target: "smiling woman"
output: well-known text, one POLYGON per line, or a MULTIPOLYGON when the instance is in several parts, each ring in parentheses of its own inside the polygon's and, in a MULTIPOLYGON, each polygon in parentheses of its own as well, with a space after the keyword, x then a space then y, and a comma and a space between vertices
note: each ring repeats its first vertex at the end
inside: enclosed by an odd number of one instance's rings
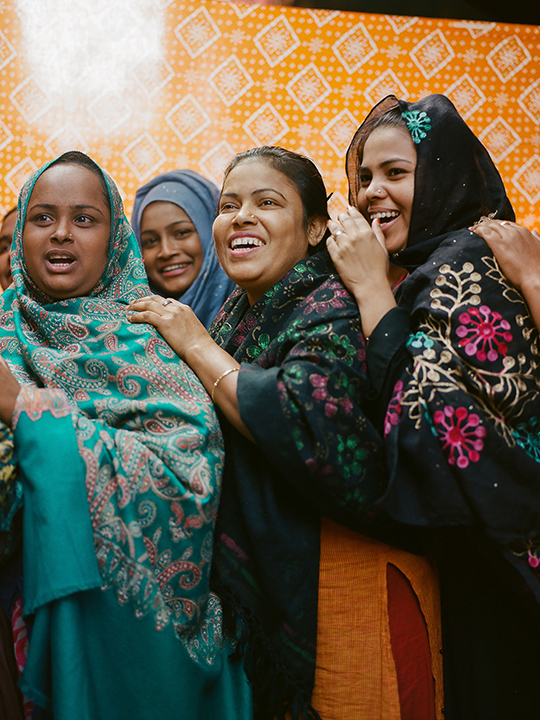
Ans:
POLYGON ((377 506, 390 517, 420 532, 437 563, 440 578, 445 679, 445 718, 500 720, 538 717, 540 708, 535 679, 540 673, 540 457, 539 448, 540 382, 538 375, 539 335, 523 298, 501 273, 489 246, 471 230, 480 224, 479 235, 498 238, 512 244, 522 239, 520 264, 515 250, 510 253, 510 275, 530 288, 537 238, 513 224, 514 214, 500 176, 486 148, 466 124, 448 98, 434 94, 411 103, 389 95, 373 108, 352 139, 346 158, 352 208, 330 226, 335 236, 327 245, 337 268, 357 301, 364 329, 370 335, 366 363, 374 389, 371 410, 384 436, 390 471, 389 486, 377 506), (516 273, 524 258, 533 266, 516 273))
POLYGON ((212 224, 215 217, 219 192, 216 186, 201 175, 191 170, 175 170, 156 177, 137 190, 132 217, 132 226, 141 246, 143 257, 151 288, 159 294, 177 299, 181 297, 183 302, 191 307, 201 322, 208 327, 234 286, 221 267, 216 256, 212 235, 212 224))
POLYGON ((388 719, 401 717, 395 665, 390 644, 396 637, 389 621, 390 609, 408 599, 404 654, 415 659, 410 695, 427 699, 415 717, 434 718, 438 675, 437 590, 432 570, 425 559, 366 538, 353 530, 364 530, 366 512, 386 483, 382 442, 364 413, 369 390, 365 374, 365 344, 355 303, 338 278, 324 245, 328 216, 326 190, 318 170, 309 159, 278 147, 259 147, 236 156, 226 172, 214 228, 216 251, 227 274, 238 284, 207 333, 188 306, 151 297, 131 303, 132 321, 152 323, 195 371, 222 413, 226 452, 224 487, 218 516, 213 579, 230 615, 241 620, 246 648, 246 669, 254 690, 255 718, 320 718, 338 720, 379 717, 382 708, 388 719), (422 587, 419 601, 412 588, 422 587))
POLYGON ((21 543, 24 556, 24 615, 32 627, 21 685, 26 698, 58 719, 109 720, 171 718, 236 720, 252 716, 251 696, 241 660, 232 657, 236 636, 223 630, 221 601, 209 588, 212 543, 223 469, 223 441, 214 411, 202 385, 153 328, 127 323, 127 304, 149 292, 142 260, 115 184, 88 157, 73 151, 41 169, 26 183, 21 194, 12 256, 13 284, 0 298, 0 532, 0 605, 20 625, 20 553, 5 560, 21 543), (10 593, 7 579, 17 577, 17 592, 10 593))

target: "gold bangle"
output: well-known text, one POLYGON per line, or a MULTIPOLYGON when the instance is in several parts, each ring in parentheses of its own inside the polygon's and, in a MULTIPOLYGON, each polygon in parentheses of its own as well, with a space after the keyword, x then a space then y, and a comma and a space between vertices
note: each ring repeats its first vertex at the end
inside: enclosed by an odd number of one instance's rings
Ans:
POLYGON ((217 378, 213 384, 213 386, 211 394, 211 399, 213 403, 214 401, 214 397, 215 391, 218 385, 222 379, 231 373, 236 372, 238 372, 240 368, 238 367, 232 367, 234 368, 230 368, 223 373, 217 378))

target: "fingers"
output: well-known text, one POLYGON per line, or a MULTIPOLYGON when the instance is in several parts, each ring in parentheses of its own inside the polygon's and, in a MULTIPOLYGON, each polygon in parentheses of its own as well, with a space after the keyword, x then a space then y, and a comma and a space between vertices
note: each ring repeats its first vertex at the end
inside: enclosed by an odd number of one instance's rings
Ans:
POLYGON ((156 310, 161 307, 163 307, 164 298, 160 296, 147 296, 142 298, 132 301, 128 307, 128 310, 141 310, 152 309, 156 310))
POLYGON ((140 311, 128 311, 128 315, 127 318, 130 323, 147 323, 157 327, 161 320, 161 316, 156 313, 149 310, 142 310, 140 311))
POLYGON ((374 234, 385 253, 387 253, 385 238, 384 234, 380 226, 380 221, 377 217, 372 223, 372 227, 374 234))

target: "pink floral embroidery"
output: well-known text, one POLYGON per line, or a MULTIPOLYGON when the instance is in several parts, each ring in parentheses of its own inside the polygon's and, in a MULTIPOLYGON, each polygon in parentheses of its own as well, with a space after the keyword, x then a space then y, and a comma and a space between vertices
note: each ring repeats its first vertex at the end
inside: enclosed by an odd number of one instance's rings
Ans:
POLYGON ((339 407, 346 413, 350 413, 353 408, 353 404, 349 397, 345 396, 339 399, 333 398, 328 392, 327 387, 328 377, 323 376, 316 374, 312 374, 309 378, 311 383, 315 388, 313 393, 313 397, 316 401, 325 403, 325 413, 327 417, 332 417, 337 411, 339 407))
POLYGON ((384 438, 388 435, 392 428, 392 426, 396 426, 399 422, 402 411, 401 401, 403 397, 403 382, 399 379, 394 388, 394 395, 390 401, 388 407, 384 422, 384 438))
POLYGON ((446 406, 443 411, 435 412, 433 419, 439 435, 444 441, 443 448, 448 457, 448 463, 462 469, 466 468, 470 462, 476 462, 480 459, 479 453, 483 448, 483 438, 486 434, 485 427, 480 424, 480 417, 473 413, 469 414, 466 408, 462 407, 455 409, 450 406, 446 406))
POLYGON ((467 312, 462 313, 459 317, 460 325, 455 332, 461 339, 458 344, 465 347, 466 354, 470 356, 476 355, 477 359, 483 362, 487 359, 492 362, 496 360, 499 355, 505 356, 508 350, 508 344, 512 339, 512 334, 508 331, 511 325, 497 312, 493 312, 485 304, 477 308, 472 308, 467 312))

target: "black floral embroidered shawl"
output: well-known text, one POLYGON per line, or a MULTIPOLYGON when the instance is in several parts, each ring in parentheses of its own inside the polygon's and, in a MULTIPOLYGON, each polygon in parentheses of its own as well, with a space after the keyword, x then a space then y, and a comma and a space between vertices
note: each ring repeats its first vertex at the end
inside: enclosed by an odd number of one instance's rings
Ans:
POLYGON ((315 665, 318 578, 321 514, 356 528, 359 516, 384 487, 385 475, 380 437, 361 411, 366 397, 365 350, 356 304, 342 285, 325 250, 299 263, 275 286, 250 308, 245 293, 236 288, 210 329, 215 340, 242 363, 237 386, 241 417, 256 439, 256 446, 226 424, 226 470, 218 518, 217 545, 214 559, 215 589, 247 626, 247 672, 253 684, 256 718, 284 717, 289 709, 293 718, 317 716, 310 705, 315 665))
MULTIPOLYGON (((380 505, 390 517, 413 526, 446 528, 451 536, 459 528, 467 528, 446 565, 453 577, 453 597, 467 591, 457 568, 470 573, 470 557, 476 552, 480 569, 492 564, 486 582, 499 573, 511 587, 512 597, 524 578, 533 592, 522 592, 523 608, 535 596, 540 601, 540 405, 539 338, 523 298, 505 279, 486 243, 467 228, 487 215, 512 220, 514 216, 501 179, 488 153, 445 96, 435 95, 411 104, 390 96, 375 107, 366 122, 371 125, 376 117, 394 106, 400 108, 415 142, 418 160, 415 178, 415 192, 408 246, 391 259, 411 272, 397 289, 398 308, 385 316, 371 336, 367 362, 371 375, 372 358, 389 353, 392 317, 406 309, 412 329, 400 362, 389 363, 385 383, 393 388, 389 404, 386 394, 384 430, 391 481, 380 505), (503 554, 522 575, 499 566, 503 554)), ((356 170, 368 128, 361 126, 346 157, 352 200, 356 199, 356 170)), ((506 677, 508 708, 527 706, 511 704, 525 688, 506 677)), ((500 614, 502 625, 521 612, 517 604, 509 605, 500 614)), ((486 717, 511 717, 500 707, 482 711, 486 717)), ((471 575, 470 592, 481 596, 482 590, 471 575)), ((497 681, 493 672, 491 697, 498 697, 497 681)), ((502 584, 493 581, 493 593, 502 596, 502 584)), ((537 699, 528 712, 540 711, 537 699)), ((501 630, 493 624, 490 631, 495 636, 501 630)), ((524 656, 514 667, 526 665, 524 656)), ((512 651, 511 658, 518 659, 519 651, 512 651)), ((460 717, 485 717, 475 713, 460 717)), ((383 384, 372 375, 375 384, 383 384)))

